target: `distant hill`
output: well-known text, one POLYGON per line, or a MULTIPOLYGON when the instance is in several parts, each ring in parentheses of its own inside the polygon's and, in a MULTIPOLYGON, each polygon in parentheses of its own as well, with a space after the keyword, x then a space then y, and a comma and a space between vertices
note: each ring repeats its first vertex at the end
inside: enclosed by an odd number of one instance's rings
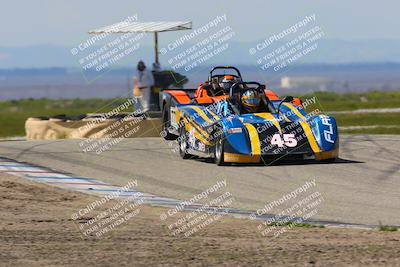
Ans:
MULTIPOLYGON (((354 41, 336 40, 321 40, 318 44, 318 48, 314 51, 303 58, 300 63, 322 63, 331 64, 356 62, 360 63, 371 62, 400 62, 400 41, 394 40, 358 40, 354 41)), ((72 55, 70 51, 72 47, 52 45, 36 45, 38 46, 18 47, 0 47, 0 68, 35 68, 58 67, 79 67, 79 57, 72 55)), ((256 59, 250 56, 248 52, 249 48, 253 47, 258 42, 250 43, 245 43, 234 41, 229 43, 229 47, 221 57, 212 58, 206 63, 211 65, 217 63, 240 65, 256 65, 256 59)), ((149 45, 141 45, 139 50, 119 61, 116 67, 134 67, 139 59, 144 59, 148 64, 153 58, 153 48, 149 45)), ((169 58, 161 54, 160 59, 164 67, 169 58)), ((160 48, 166 45, 161 38, 160 43, 160 48)), ((277 41, 276 45, 280 45, 277 41)))
MULTIPOLYGON (((339 72, 341 73, 348 72, 354 73, 358 72, 362 73, 371 72, 391 72, 400 73, 400 62, 368 62, 364 63, 342 63, 330 64, 314 63, 293 65, 290 69, 290 75, 300 75, 312 73, 314 75, 339 72)), ((0 76, 42 76, 63 75, 69 73, 81 73, 80 69, 77 67, 72 68, 62 67, 45 67, 43 68, 0 68, 0 76)), ((107 75, 133 75, 135 69, 131 66, 123 66, 119 67, 111 68, 107 75)), ((235 66, 237 67, 244 73, 260 72, 260 68, 255 65, 244 65, 236 64, 235 66)), ((207 76, 207 73, 200 72, 197 70, 188 73, 194 73, 198 75, 207 76)), ((202 69, 207 70, 211 69, 214 65, 207 66, 203 66, 202 69)), ((84 74, 94 75, 98 75, 96 72, 88 72, 84 74)), ((270 73, 266 72, 267 76, 270 73)))

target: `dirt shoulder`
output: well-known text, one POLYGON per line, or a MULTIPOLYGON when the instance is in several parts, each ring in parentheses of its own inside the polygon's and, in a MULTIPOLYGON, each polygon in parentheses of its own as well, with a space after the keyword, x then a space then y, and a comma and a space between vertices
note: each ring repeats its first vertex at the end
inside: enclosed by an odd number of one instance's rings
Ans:
MULTIPOLYGON (((294 228, 276 238, 262 236, 256 228, 259 223, 243 219, 223 218, 187 238, 182 235, 173 236, 168 226, 177 218, 160 221, 160 216, 166 209, 147 206, 141 206, 137 215, 100 238, 89 238, 82 235, 75 222, 71 219, 71 215, 97 199, 96 197, 51 187, 47 185, 31 182, 18 177, 0 174, 0 266, 136 266, 162 266, 191 265, 197 266, 226 265, 276 266, 301 265, 321 266, 332 265, 400 265, 400 232, 385 232, 347 229, 294 228)), ((108 206, 103 206, 99 209, 107 209, 108 206)))

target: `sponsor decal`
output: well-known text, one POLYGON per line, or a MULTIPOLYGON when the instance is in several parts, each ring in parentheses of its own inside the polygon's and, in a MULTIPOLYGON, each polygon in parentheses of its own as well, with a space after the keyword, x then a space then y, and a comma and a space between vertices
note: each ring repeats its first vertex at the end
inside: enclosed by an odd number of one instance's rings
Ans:
POLYGON ((241 133, 242 133, 242 128, 231 128, 227 130, 228 134, 241 133))
POLYGON ((176 107, 171 107, 170 110, 170 122, 172 126, 176 126, 177 128, 178 124, 177 126, 176 115, 176 107))
POLYGON ((323 116, 325 117, 322 117, 321 121, 323 125, 328 126, 328 129, 324 129, 324 137, 327 142, 334 143, 334 140, 332 140, 333 136, 333 127, 330 121, 330 119, 331 118, 323 116))

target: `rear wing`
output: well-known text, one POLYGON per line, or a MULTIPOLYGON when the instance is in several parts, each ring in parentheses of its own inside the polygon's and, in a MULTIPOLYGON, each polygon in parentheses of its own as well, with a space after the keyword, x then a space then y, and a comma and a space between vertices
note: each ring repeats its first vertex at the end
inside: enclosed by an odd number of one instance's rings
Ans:
POLYGON ((188 104, 194 99, 194 95, 197 89, 162 89, 159 95, 160 106, 162 110, 165 103, 170 103, 172 98, 173 99, 179 104, 188 104))
POLYGON ((166 93, 174 95, 175 94, 186 94, 190 99, 194 98, 194 95, 197 90, 198 89, 190 89, 187 88, 183 89, 165 89, 161 90, 162 93, 166 93))

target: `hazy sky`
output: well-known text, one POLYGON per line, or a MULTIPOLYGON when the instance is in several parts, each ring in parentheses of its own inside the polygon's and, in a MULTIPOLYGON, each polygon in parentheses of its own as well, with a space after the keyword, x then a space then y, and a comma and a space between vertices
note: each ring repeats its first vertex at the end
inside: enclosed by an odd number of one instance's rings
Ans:
MULTIPOLYGON (((85 0, 37 0, 33 1, 11 0, 1 0, 0 19, 0 46, 23 46, 43 44, 75 45, 85 37, 88 30, 120 21, 130 15, 137 14, 140 21, 168 21, 193 20, 194 27, 203 25, 216 16, 226 13, 229 23, 236 33, 237 41, 249 42, 262 39, 300 20, 307 15, 316 14, 316 21, 324 30, 326 38, 351 40, 358 39, 400 39, 399 15, 400 1, 348 0, 316 1, 296 0, 260 1, 250 0, 245 1, 221 0, 180 1, 176 0, 156 1, 117 0, 113 1, 85 0)), ((176 33, 162 33, 162 42, 176 39, 176 33)))

